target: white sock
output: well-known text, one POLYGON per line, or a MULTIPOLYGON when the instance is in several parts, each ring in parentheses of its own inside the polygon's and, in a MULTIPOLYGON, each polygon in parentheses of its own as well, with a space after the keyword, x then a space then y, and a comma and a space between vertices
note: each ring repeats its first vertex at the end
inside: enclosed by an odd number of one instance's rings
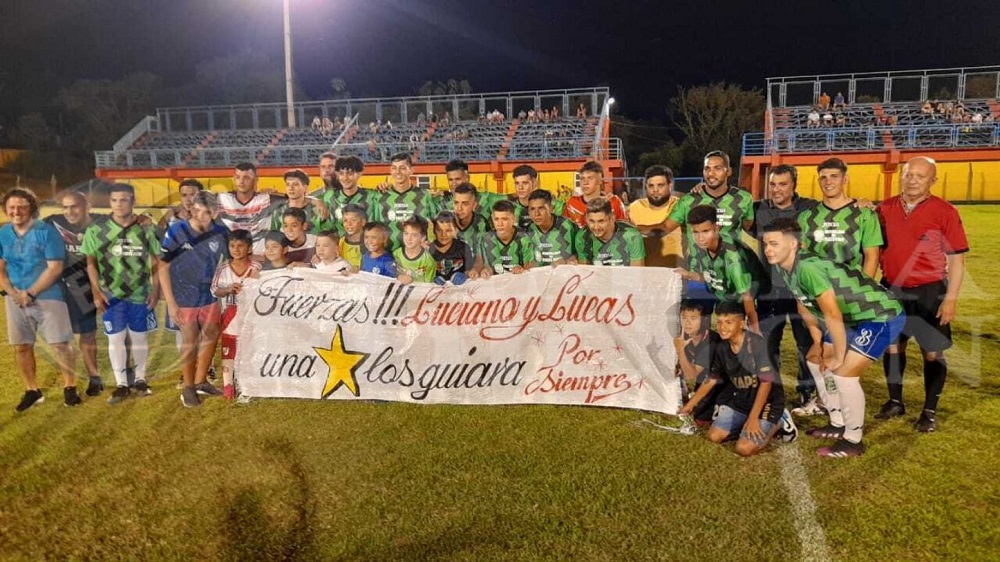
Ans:
POLYGON ((175 331, 175 342, 178 352, 182 352, 182 336, 180 330, 175 331))
POLYGON ((134 332, 130 332, 132 345, 131 347, 132 355, 135 365, 135 380, 146 380, 146 369, 149 352, 147 342, 147 334, 144 332, 140 333, 134 332))
POLYGON ((853 443, 861 442, 863 430, 865 407, 865 396, 858 377, 845 377, 834 375, 838 389, 845 425, 844 438, 853 443))
POLYGON ((108 350, 111 367, 117 386, 128 386, 126 370, 127 362, 127 348, 125 343, 127 330, 123 330, 115 334, 108 335, 108 350))
POLYGON ((233 372, 233 368, 234 360, 222 360, 223 378, 223 382, 224 386, 232 385, 234 377, 233 372))
POLYGON ((843 427, 844 423, 841 411, 840 397, 835 386, 832 393, 827 386, 827 381, 820 369, 818 364, 807 362, 807 365, 816 385, 817 393, 827 410, 829 415, 830 424, 836 427, 843 427))

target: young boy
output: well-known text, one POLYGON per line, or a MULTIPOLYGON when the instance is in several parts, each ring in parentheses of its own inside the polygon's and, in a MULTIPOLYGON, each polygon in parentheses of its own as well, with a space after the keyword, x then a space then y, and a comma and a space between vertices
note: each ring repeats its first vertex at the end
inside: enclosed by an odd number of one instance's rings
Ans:
POLYGON ((427 223, 419 217, 415 216, 403 222, 403 247, 395 250, 393 254, 398 274, 397 279, 405 285, 415 281, 429 283, 433 281, 436 270, 436 262, 431 254, 424 247, 427 237, 427 223))
MULTIPOLYGON (((222 350, 223 382, 223 395, 228 401, 235 398, 234 373, 234 364, 238 327, 234 321, 236 314, 236 299, 245 280, 258 277, 261 269, 260 263, 249 258, 253 243, 251 234, 244 230, 235 230, 229 233, 228 242, 229 260, 221 264, 216 271, 212 281, 211 288, 212 294, 220 299, 221 309, 220 319, 222 350)), ((195 394, 182 394, 182 403, 187 407, 194 407, 200 405, 200 398, 195 394)))
POLYGON ((209 368, 213 362, 219 333, 220 309, 210 287, 218 265, 226 256, 226 229, 213 221, 217 211, 216 197, 212 192, 198 191, 189 209, 189 219, 170 225, 161 246, 161 257, 163 264, 159 271, 160 282, 169 315, 179 327, 182 339, 181 357, 183 384, 181 399, 186 406, 197 399, 197 394, 222 395, 207 379, 209 368))
POLYGON ((455 285, 461 285, 469 278, 469 274, 475 263, 471 247, 464 241, 456 237, 459 229, 457 217, 451 211, 442 211, 434 219, 435 242, 431 245, 430 252, 436 263, 437 272, 433 280, 437 285, 444 285, 448 283, 455 285))
MULTIPOLYGON (((680 303, 680 325, 682 332, 674 341, 678 359, 678 371, 688 384, 694 384, 694 392, 698 391, 708 378, 713 350, 720 344, 721 340, 717 332, 709 328, 711 313, 706 314, 701 302, 685 300, 680 303)), ((716 384, 710 393, 698 405, 692 413, 697 426, 708 427, 716 416, 718 397, 727 385, 721 382, 716 384)))
POLYGON ((351 264, 339 256, 339 247, 340 239, 335 230, 324 230, 317 235, 315 249, 316 253, 316 257, 311 266, 318 271, 334 273, 347 274, 351 272, 351 264))
POLYGON ((281 231, 269 231, 264 238, 264 249, 263 251, 265 260, 262 264, 261 270, 265 271, 288 268, 289 263, 287 259, 287 254, 289 242, 286 236, 281 231))
MULTIPOLYGON (((487 279, 495 274, 509 273, 520 274, 536 266, 534 247, 529 237, 517 231, 514 203, 506 200, 501 200, 494 204, 492 214, 495 231, 484 233, 476 260, 475 268, 480 278, 487 279)), ((470 278, 475 278, 477 273, 473 272, 470 278)))
POLYGON ((784 408, 784 394, 780 379, 771 364, 764 337, 745 329, 746 314, 741 302, 722 301, 716 307, 718 333, 723 342, 713 350, 708 379, 678 413, 690 415, 721 381, 726 381, 732 386, 719 396, 719 412, 708 432, 708 439, 717 444, 737 437, 736 452, 742 456, 751 456, 761 451, 778 431, 784 408))
POLYGON ((360 271, 362 254, 364 253, 363 238, 364 227, 367 221, 367 212, 364 206, 351 203, 346 205, 341 209, 343 218, 342 225, 344 232, 340 239, 339 246, 339 253, 350 264, 355 272, 360 271))
POLYGON ((291 263, 299 262, 305 264, 309 264, 315 254, 315 247, 316 235, 307 233, 307 221, 305 212, 301 209, 295 208, 289 208, 284 211, 282 218, 282 232, 289 241, 286 258, 291 263))
POLYGON ((132 355, 135 362, 135 377, 134 388, 140 397, 151 393, 146 380, 146 369, 148 357, 147 332, 156 330, 158 325, 154 309, 159 298, 158 257, 160 246, 153 225, 143 226, 134 212, 135 194, 132 186, 125 184, 114 184, 110 191, 111 216, 109 220, 92 224, 85 233, 81 251, 87 255, 88 274, 93 288, 95 306, 101 314, 108 341, 109 358, 117 386, 109 400, 110 405, 120 403, 128 397, 130 391, 128 382, 126 337, 131 337, 132 355))
POLYGON ((364 244, 367 251, 363 254, 361 262, 361 271, 368 272, 393 278, 397 278, 397 271, 394 259, 385 249, 390 234, 388 226, 376 221, 368 224, 364 228, 364 244))

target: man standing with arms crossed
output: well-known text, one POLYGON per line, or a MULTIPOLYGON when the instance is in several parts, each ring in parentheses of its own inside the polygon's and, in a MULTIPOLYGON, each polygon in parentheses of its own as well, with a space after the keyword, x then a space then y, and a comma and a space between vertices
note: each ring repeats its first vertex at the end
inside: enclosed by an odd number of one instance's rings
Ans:
POLYGON ((931 158, 917 157, 908 161, 902 170, 899 195, 888 199, 879 206, 878 211, 887 242, 881 254, 882 282, 898 298, 907 314, 907 321, 902 333, 883 358, 890 399, 875 417, 883 419, 904 415, 902 384, 907 341, 911 337, 915 338, 922 352, 925 393, 924 408, 916 425, 917 431, 928 433, 936 430, 936 409, 947 375, 944 351, 952 346, 951 323, 956 314, 956 307, 965 267, 964 255, 969 247, 960 216, 954 206, 929 192, 936 181, 936 164, 931 158))

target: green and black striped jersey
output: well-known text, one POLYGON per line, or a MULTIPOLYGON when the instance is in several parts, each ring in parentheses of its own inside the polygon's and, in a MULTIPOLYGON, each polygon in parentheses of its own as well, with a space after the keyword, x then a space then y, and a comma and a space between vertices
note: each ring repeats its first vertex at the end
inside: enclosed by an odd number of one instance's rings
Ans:
POLYGON ((480 243, 479 252, 483 260, 483 265, 495 274, 506 273, 512 271, 514 267, 519 266, 523 267, 534 262, 534 247, 529 237, 517 231, 508 243, 501 241, 495 232, 487 232, 480 243))
POLYGON ((634 226, 620 221, 615 224, 615 229, 610 239, 606 242, 597 237, 588 229, 581 230, 577 242, 577 256, 582 263, 603 266, 629 266, 633 260, 645 260, 645 247, 641 233, 634 226))
POLYGON ((717 221, 722 236, 731 240, 740 240, 743 221, 754 219, 753 196, 747 191, 730 185, 729 190, 718 197, 714 197, 708 193, 706 189, 702 189, 700 193, 687 193, 680 198, 668 217, 677 223, 685 226, 685 233, 683 244, 685 255, 693 253, 696 248, 690 229, 686 228, 688 212, 696 206, 707 205, 716 208, 717 214, 717 221))
POLYGON ((868 248, 879 247, 884 243, 877 214, 872 210, 857 207, 856 202, 852 201, 839 209, 832 209, 821 203, 813 208, 805 210, 799 215, 798 220, 803 231, 802 250, 809 254, 842 264, 847 264, 858 269, 862 268, 864 260, 864 250, 868 248))
POLYGON ((343 225, 343 208, 349 204, 355 204, 366 208, 368 221, 374 220, 371 215, 372 199, 378 195, 376 191, 360 187, 353 195, 345 195, 341 189, 327 188, 320 195, 320 199, 328 206, 330 218, 321 225, 321 230, 334 229, 342 239, 346 234, 343 225))
POLYGON ((159 255, 160 243, 156 237, 154 225, 142 226, 135 221, 125 226, 120 225, 112 219, 92 223, 85 232, 81 249, 82 253, 96 259, 100 285, 109 292, 112 297, 137 303, 143 303, 151 291, 151 259, 159 255))
POLYGON ((721 300, 739 301, 744 293, 749 293, 754 296, 767 292, 770 288, 770 278, 754 251, 741 242, 734 242, 721 237, 715 256, 702 248, 691 257, 689 266, 691 270, 702 275, 708 288, 721 300))
MULTIPOLYGON (((429 223, 437 213, 437 207, 429 191, 421 188, 412 188, 401 193, 393 189, 377 194, 372 200, 371 214, 374 220, 387 224, 390 230, 390 240, 389 247, 393 250, 402 246, 402 223, 416 215, 422 218, 429 223)), ((431 229, 427 234, 431 237, 431 229)))
POLYGON ((863 322, 885 322, 902 313, 902 306, 884 288, 857 268, 813 256, 800 254, 790 274, 782 268, 777 268, 786 286, 807 309, 819 318, 824 318, 816 302, 816 298, 828 290, 832 289, 845 324, 849 326, 855 326, 863 322))
POLYGON ((538 266, 545 266, 550 265, 557 261, 567 259, 576 255, 576 243, 580 232, 575 223, 560 216, 553 216, 554 221, 552 227, 546 232, 542 232, 540 228, 532 221, 526 233, 532 241, 535 249, 535 261, 538 266))

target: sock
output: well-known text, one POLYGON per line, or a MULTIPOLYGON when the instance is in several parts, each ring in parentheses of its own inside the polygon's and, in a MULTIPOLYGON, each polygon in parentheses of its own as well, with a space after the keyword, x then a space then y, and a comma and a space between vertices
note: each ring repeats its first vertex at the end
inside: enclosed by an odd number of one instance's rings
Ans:
POLYGON ((131 349, 134 362, 135 380, 146 380, 146 369, 149 352, 147 342, 147 335, 145 332, 139 333, 135 332, 131 332, 131 336, 132 344, 131 349))
POLYGON ((943 357, 939 357, 936 361, 924 361, 924 372, 925 402, 924 409, 933 411, 936 410, 940 396, 943 390, 947 373, 947 363, 943 357))
POLYGON ((180 330, 175 331, 175 344, 178 351, 179 352, 183 351, 182 350, 182 336, 180 330))
POLYGON ((863 430, 865 410, 865 396, 858 377, 845 377, 833 375, 836 382, 842 409, 843 420, 845 424, 844 439, 853 443, 861 442, 863 430))
POLYGON ((233 360, 223 360, 222 364, 223 382, 224 386, 232 385, 234 377, 233 374, 233 360))
POLYGON ((807 365, 809 370, 812 375, 816 385, 818 395, 829 415, 830 424, 836 427, 843 427, 844 423, 841 411, 840 397, 834 384, 832 390, 828 386, 824 376, 820 371, 819 365, 809 362, 807 365))
POLYGON ((883 358, 883 366, 885 375, 890 399, 899 403, 903 403, 903 375, 906 365, 906 357, 905 353, 886 353, 883 358))
POLYGON ((128 386, 126 370, 127 362, 127 347, 125 342, 126 338, 127 330, 123 330, 115 334, 108 335, 108 345, 109 359, 114 378, 117 386, 128 386))

